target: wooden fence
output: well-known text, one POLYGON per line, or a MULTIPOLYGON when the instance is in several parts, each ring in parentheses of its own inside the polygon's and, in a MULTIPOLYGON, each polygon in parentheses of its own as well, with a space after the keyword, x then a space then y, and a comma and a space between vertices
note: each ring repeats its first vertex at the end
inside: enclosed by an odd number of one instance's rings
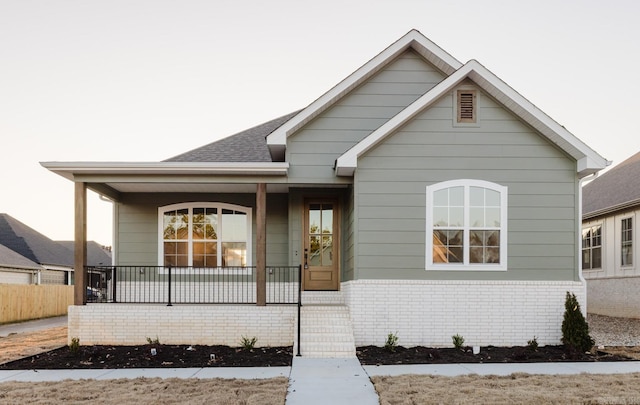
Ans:
POLYGON ((7 284, 0 284, 0 324, 63 315, 67 314, 68 306, 73 304, 73 295, 74 287, 65 285, 29 285, 7 284))

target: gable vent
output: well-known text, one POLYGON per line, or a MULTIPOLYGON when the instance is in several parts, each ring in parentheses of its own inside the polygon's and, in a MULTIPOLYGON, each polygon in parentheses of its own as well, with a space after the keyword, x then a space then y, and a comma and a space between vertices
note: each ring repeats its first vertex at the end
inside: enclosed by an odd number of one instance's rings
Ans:
POLYGON ((475 91, 465 90, 459 90, 457 93, 457 98, 458 106, 457 110, 458 114, 457 121, 461 123, 476 123, 476 96, 475 91))

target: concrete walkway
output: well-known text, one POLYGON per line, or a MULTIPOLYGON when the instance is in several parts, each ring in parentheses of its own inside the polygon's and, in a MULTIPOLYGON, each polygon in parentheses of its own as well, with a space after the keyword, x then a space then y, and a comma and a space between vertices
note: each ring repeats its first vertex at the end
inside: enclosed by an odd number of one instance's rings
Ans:
POLYGON ((0 337, 5 337, 11 335, 11 334, 26 333, 48 329, 56 327, 67 326, 68 322, 66 315, 62 316, 41 319, 30 321, 0 325, 0 337))
POLYGON ((290 383, 286 401, 288 405, 303 404, 307 405, 322 404, 379 404, 378 397, 369 379, 370 376, 413 374, 427 374, 447 376, 454 376, 470 374, 487 375, 509 375, 513 373, 544 374, 608 374, 640 372, 640 361, 610 362, 523 363, 416 365, 382 366, 361 366, 357 359, 315 359, 294 357, 292 367, 232 368, 121 369, 113 370, 96 369, 86 370, 0 370, 0 383, 11 381, 42 382, 47 381, 59 381, 67 379, 112 379, 145 377, 176 378, 220 378, 261 379, 277 377, 289 377, 290 383))

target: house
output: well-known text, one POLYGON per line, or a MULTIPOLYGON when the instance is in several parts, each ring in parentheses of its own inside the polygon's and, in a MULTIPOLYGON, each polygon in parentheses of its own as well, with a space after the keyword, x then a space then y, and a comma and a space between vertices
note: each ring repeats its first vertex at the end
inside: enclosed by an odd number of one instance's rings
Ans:
POLYGON ((0 284, 36 284, 39 278, 39 274, 43 269, 43 267, 25 257, 2 245, 0 245, 0 284))
POLYGON ((587 304, 588 312, 607 316, 640 318, 640 269, 637 263, 640 251, 636 242, 638 238, 636 219, 640 212, 640 153, 637 153, 584 186, 583 193, 582 263, 584 276, 587 281, 588 297, 587 304))
MULTIPOLYGON (((6 257, 7 261, 30 271, 37 271, 27 284, 73 284, 74 266, 74 252, 72 243, 54 241, 7 214, 2 213, 0 217, 0 244, 3 248, 4 256, 0 251, 0 257, 6 257)), ((96 242, 91 241, 87 243, 88 265, 111 265, 111 256, 96 242)), ((24 273, 21 278, 22 284, 26 279, 24 273)))
MULTIPOLYGON (((470 345, 522 345, 535 336, 541 344, 559 344, 566 291, 575 293, 584 306, 586 287, 580 268, 580 180, 606 167, 607 161, 475 60, 463 64, 413 29, 313 102, 306 108, 161 162, 42 162, 43 167, 75 182, 76 247, 85 243, 86 188, 93 190, 114 201, 114 262, 111 299, 119 304, 87 304, 81 288, 76 289, 76 306, 70 309, 69 334, 86 343, 143 343, 146 336, 158 336, 162 342, 237 344, 241 336, 256 336, 261 345, 289 344, 301 337, 302 356, 354 356, 354 345, 382 345, 389 332, 397 333, 401 345, 449 346, 452 335, 461 334, 470 345), (293 284, 302 287, 301 316, 289 303, 298 301, 278 296, 293 284), (256 294, 244 299, 239 292, 246 283, 256 294), (279 282, 270 279, 284 273, 279 282), (298 285, 298 265, 302 275, 298 285)), ((79 268, 85 258, 76 255, 79 268)))

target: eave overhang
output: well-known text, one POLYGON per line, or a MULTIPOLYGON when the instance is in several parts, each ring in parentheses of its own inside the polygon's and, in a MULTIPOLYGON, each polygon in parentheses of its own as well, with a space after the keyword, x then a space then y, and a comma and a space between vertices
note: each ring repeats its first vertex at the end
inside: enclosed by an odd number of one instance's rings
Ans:
POLYGON ((76 181, 77 176, 94 175, 140 176, 157 175, 196 175, 201 176, 205 175, 214 176, 286 176, 289 166, 288 162, 40 162, 42 166, 55 173, 72 181, 76 181))
POLYGON ((335 170, 336 176, 352 176, 356 170, 358 158, 375 146, 418 114, 435 103, 444 95, 451 91, 466 79, 470 79, 486 92, 570 156, 576 160, 578 177, 582 178, 602 170, 611 163, 597 153, 501 80, 478 62, 471 60, 463 66, 384 124, 371 134, 342 155, 336 161, 335 170))

